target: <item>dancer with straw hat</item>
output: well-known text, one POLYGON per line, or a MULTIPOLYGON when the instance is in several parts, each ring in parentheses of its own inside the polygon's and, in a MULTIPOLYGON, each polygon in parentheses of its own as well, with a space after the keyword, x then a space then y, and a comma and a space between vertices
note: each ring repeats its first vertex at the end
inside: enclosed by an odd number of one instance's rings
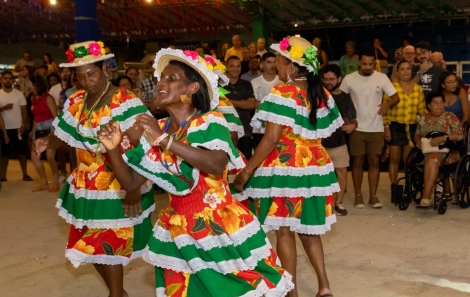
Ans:
POLYGON ((157 54, 154 66, 159 81, 156 88, 158 95, 156 104, 167 111, 170 117, 158 121, 147 115, 139 116, 135 126, 145 129, 146 136, 138 147, 125 153, 124 159, 116 146, 121 134, 118 123, 108 123, 99 133, 100 139, 109 153, 113 168, 122 168, 116 176, 126 190, 133 190, 148 178, 170 193, 170 205, 162 209, 143 259, 155 266, 157 296, 188 297, 214 296, 221 297, 250 296, 285 296, 293 287, 289 274, 278 264, 278 260, 257 219, 231 195, 226 177, 229 169, 245 167, 244 163, 231 140, 227 122, 221 113, 210 111, 217 107, 219 100, 219 79, 224 77, 225 67, 211 56, 200 55, 196 52, 162 48, 157 54))
MULTIPOLYGON (((235 190, 244 191, 249 197, 260 198, 259 219, 266 231, 276 230, 277 240, 277 251, 283 266, 292 275, 295 284, 297 258, 295 234, 298 235, 318 277, 318 297, 332 296, 325 268, 322 244, 320 236, 329 230, 335 221, 333 192, 339 191, 333 165, 326 151, 321 144, 321 139, 329 136, 343 123, 333 99, 323 87, 317 72, 319 68, 316 48, 305 39, 298 37, 283 38, 280 43, 271 45, 271 49, 277 52, 277 66, 279 78, 284 82, 274 87, 263 100, 252 120, 252 126, 265 130, 265 134, 245 168, 237 176, 234 183, 235 190)), ((295 288, 288 296, 298 296, 295 288)))
POLYGON ((41 138, 34 142, 34 151, 39 154, 47 148, 69 145, 76 149, 78 167, 70 175, 59 196, 56 206, 59 210, 59 215, 71 224, 70 232, 65 254, 75 267, 88 263, 92 263, 109 289, 111 297, 129 296, 123 288, 123 266, 133 259, 142 255, 145 246, 151 234, 150 214, 154 209, 153 192, 151 182, 146 182, 134 190, 126 192, 119 183, 109 163, 109 156, 98 138, 97 131, 104 125, 112 120, 119 121, 122 133, 117 145, 119 151, 124 152, 137 145, 143 130, 132 126, 139 114, 150 114, 139 98, 124 88, 116 88, 109 83, 105 75, 106 67, 103 61, 115 55, 106 53, 102 42, 89 41, 71 45, 66 53, 69 63, 61 64, 60 67, 75 67, 77 80, 84 89, 76 92, 66 101, 63 112, 53 123, 55 130, 48 138, 41 138))

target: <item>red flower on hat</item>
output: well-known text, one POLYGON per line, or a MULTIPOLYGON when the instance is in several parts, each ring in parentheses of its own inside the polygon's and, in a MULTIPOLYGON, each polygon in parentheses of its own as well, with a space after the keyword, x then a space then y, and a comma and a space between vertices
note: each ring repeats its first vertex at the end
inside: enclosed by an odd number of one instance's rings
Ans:
POLYGON ((283 51, 288 49, 289 45, 289 39, 285 37, 285 38, 282 39, 279 44, 280 49, 283 50, 283 51))
POLYGON ((215 65, 215 60, 210 56, 205 56, 204 59, 205 61, 213 66, 215 65))
POLYGON ((68 49, 66 52, 66 57, 69 62, 73 62, 75 58, 74 53, 71 49, 68 49))
POLYGON ((186 51, 182 52, 187 56, 192 58, 194 60, 198 60, 199 58, 199 54, 195 51, 184 50, 186 51))
POLYGON ((88 49, 89 53, 96 57, 97 55, 98 57, 101 53, 101 47, 98 43, 94 42, 95 43, 91 43, 88 45, 88 49))

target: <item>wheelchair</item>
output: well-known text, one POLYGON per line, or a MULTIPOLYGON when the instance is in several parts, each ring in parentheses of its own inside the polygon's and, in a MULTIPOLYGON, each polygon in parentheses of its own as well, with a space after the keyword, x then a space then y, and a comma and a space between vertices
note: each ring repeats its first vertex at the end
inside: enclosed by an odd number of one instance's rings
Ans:
POLYGON ((454 181, 455 196, 460 207, 464 208, 468 208, 470 205, 470 146, 469 148, 470 141, 468 141, 470 136, 468 132, 470 128, 470 124, 468 121, 463 124, 464 139, 463 137, 465 143, 464 148, 461 152, 461 158, 458 164, 456 171, 456 177, 454 181))
MULTIPOLYGON (((431 206, 441 215, 445 214, 447 210, 447 203, 453 200, 454 195, 456 201, 462 208, 466 208, 470 206, 470 154, 467 153, 467 142, 465 137, 464 140, 456 142, 450 142, 448 147, 449 151, 446 155, 439 169, 438 177, 434 191, 434 200, 431 206), (445 164, 448 157, 451 153, 459 150, 461 158, 458 163, 445 164), (447 191, 452 183, 454 192, 447 191), (442 192, 437 190, 438 186, 442 186, 442 192), (451 180, 451 182, 446 181, 451 180)), ((419 205, 422 198, 424 187, 424 156, 419 148, 414 147, 406 158, 404 167, 405 175, 396 182, 398 186, 392 196, 392 202, 401 210, 406 210, 412 201, 419 205), (404 186, 400 184, 404 182, 404 186)), ((463 131, 468 131, 468 127, 463 131)))

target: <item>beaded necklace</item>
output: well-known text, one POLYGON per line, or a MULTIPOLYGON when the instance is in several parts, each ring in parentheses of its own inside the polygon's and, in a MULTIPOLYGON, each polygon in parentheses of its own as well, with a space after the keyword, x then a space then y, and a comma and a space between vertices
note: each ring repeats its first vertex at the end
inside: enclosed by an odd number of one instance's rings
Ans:
POLYGON ((98 98, 91 108, 87 112, 86 108, 87 100, 88 93, 85 93, 84 99, 83 106, 80 112, 76 127, 76 131, 79 137, 80 142, 89 153, 92 157, 96 157, 99 146, 97 147, 95 152, 90 149, 84 142, 83 138, 91 139, 99 142, 97 135, 93 136, 88 136, 82 133, 79 128, 81 123, 83 127, 88 121, 88 126, 90 127, 92 132, 93 132, 91 125, 91 116, 95 110, 96 107, 100 102, 105 93, 108 91, 110 84, 108 80, 107 83, 103 91, 98 98), (85 115, 83 116, 84 111, 85 115))
MULTIPOLYGON (((157 157, 163 166, 172 174, 179 177, 188 184, 191 189, 194 183, 188 179, 182 174, 178 165, 177 158, 175 155, 170 155, 172 164, 169 164, 167 160, 164 156, 164 154, 170 154, 166 148, 163 152, 160 146, 157 153, 157 157), (172 170, 170 166, 173 164, 175 164, 176 171, 172 170)), ((181 126, 176 132, 172 134, 175 140, 181 141, 187 137, 186 133, 191 123, 201 112, 196 110, 198 109, 194 109, 190 116, 183 122, 181 126)), ((168 117, 165 121, 163 130, 163 134, 167 132, 172 119, 168 117)))

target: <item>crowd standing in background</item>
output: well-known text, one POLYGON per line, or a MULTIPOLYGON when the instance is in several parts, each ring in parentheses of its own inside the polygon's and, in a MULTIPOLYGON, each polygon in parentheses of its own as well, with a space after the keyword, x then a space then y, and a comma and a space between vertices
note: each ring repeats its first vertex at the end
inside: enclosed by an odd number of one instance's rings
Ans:
MULTIPOLYGON (((296 283, 296 258, 295 235, 299 236, 318 277, 318 297, 332 296, 326 271, 320 235, 328 231, 338 215, 346 217, 348 205, 365 210, 362 184, 365 162, 368 170, 368 204, 373 210, 382 208, 383 195, 378 190, 381 160, 390 159, 388 168, 392 196, 396 191, 400 165, 414 147, 421 148, 421 140, 428 132, 439 131, 448 134, 430 142, 432 146, 463 139, 462 127, 470 118, 468 93, 460 78, 446 69, 447 65, 442 52, 433 52, 428 42, 415 42, 408 36, 404 36, 400 45, 391 56, 377 36, 368 47, 358 49, 354 40, 344 43, 345 50, 337 65, 330 61, 321 39, 316 37, 311 43, 299 37, 289 37, 271 45, 265 38, 259 38, 243 46, 240 35, 233 35, 231 42, 222 44, 217 51, 204 42, 194 51, 180 51, 172 44, 164 56, 173 57, 181 55, 179 62, 161 62, 162 68, 156 69, 156 54, 149 54, 140 62, 155 75, 145 78, 143 69, 131 66, 124 69, 124 75, 119 75, 118 64, 109 47, 103 47, 103 58, 95 63, 57 65, 50 53, 43 54, 43 64, 38 66, 27 51, 15 66, 19 78, 16 83, 12 72, 2 72, 0 95, 0 189, 7 178, 8 161, 15 153, 20 163, 24 182, 33 180, 27 173, 26 157, 34 140, 31 159, 40 179, 31 191, 60 191, 60 184, 66 182, 58 202, 61 217, 73 216, 67 255, 75 266, 92 261, 112 293, 122 294, 122 268, 132 257, 132 253, 142 250, 149 236, 149 212, 153 209, 151 187, 158 193, 169 192, 173 199, 171 207, 180 209, 185 204, 177 200, 189 193, 196 195, 200 189, 178 192, 160 180, 161 170, 174 175, 168 183, 185 188, 195 182, 178 171, 183 162, 189 171, 201 172, 202 183, 210 193, 203 201, 221 217, 217 224, 228 224, 222 212, 227 210, 235 218, 255 222, 251 213, 243 210, 225 189, 225 183, 237 191, 232 197, 250 197, 250 210, 257 215, 264 230, 276 230, 278 254, 284 268, 275 265, 276 254, 272 254, 264 269, 278 269, 280 284, 266 278, 267 285, 291 290, 288 273, 296 283), (101 140, 111 152, 117 147, 101 137, 119 137, 120 150, 124 152, 137 147, 143 130, 156 137, 150 143, 160 151, 134 151, 125 159, 135 172, 128 175, 105 170, 98 172, 95 166, 106 168, 103 158, 109 153, 97 146, 101 140), (106 252, 98 247, 103 240, 99 232, 111 236, 116 246, 129 245, 125 259, 103 265, 98 259, 106 252), (113 211, 105 229, 80 210, 89 206, 99 211, 95 215, 105 214, 106 205, 94 200, 95 195, 112 195, 113 211), (214 148, 209 139, 224 147, 235 163, 244 160, 235 172, 211 168, 199 161, 218 161, 220 150, 214 148), (236 115, 236 128, 231 127, 230 113, 218 118, 208 109, 217 90, 209 91, 211 80, 216 85, 226 78, 218 112, 227 107, 236 115), (203 137, 208 149, 199 155, 202 160, 193 160, 187 152, 193 152, 194 137, 203 137), (142 229, 141 238, 116 240, 116 230, 126 232, 142 229), (102 126, 109 121, 108 116, 119 122, 120 129, 111 122, 99 137, 91 126, 103 120, 102 126), (82 258, 77 256, 83 242, 96 248, 93 253, 82 258), (44 151, 53 176, 48 180, 39 152, 44 151), (151 172, 137 164, 138 158, 149 160, 158 170, 151 172), (112 182, 100 186, 95 174, 113 174, 112 182), (144 183, 141 191, 124 179, 144 181, 138 173, 153 181, 144 183), (354 191, 347 193, 347 170, 350 165, 354 191), (78 116, 79 124, 72 128, 66 116, 78 116), (195 58, 203 60, 208 69, 201 72, 195 58), (134 211, 139 220, 127 221, 128 211, 134 211), (225 120, 229 129, 211 129, 225 120), (137 136, 130 127, 135 123, 140 129, 137 136), (119 114, 121 106, 133 111, 119 114), (221 132, 213 140, 210 130, 221 132), (195 134, 199 126, 209 130, 195 134), (73 210, 73 203, 79 203, 81 208, 73 210), (99 90, 92 86, 91 80, 99 85, 99 90), (144 211, 140 218, 139 205, 144 211), (227 171, 231 180, 225 181, 227 171)), ((174 229, 175 218, 171 212, 165 213, 152 241, 145 259, 156 266, 157 290, 163 291, 165 282, 187 277, 186 285, 199 286, 203 275, 169 274, 166 266, 155 260, 163 237, 176 252, 175 235, 195 226, 190 218, 195 212, 186 208, 177 218, 182 225, 174 229)), ((428 208, 443 157, 441 153, 424 154, 424 192, 419 208, 428 208)), ((230 283, 217 272, 208 276, 230 283)), ((447 162, 457 162, 460 156, 452 154, 447 162)), ((180 259, 187 267, 192 259, 184 257, 180 259)), ((113 155, 113 166, 121 163, 118 157, 113 155)), ((263 275, 257 268, 249 273, 263 275)), ((237 268, 225 271, 232 275, 237 268)), ((294 288, 289 296, 297 296, 294 288)), ((204 212, 204 221, 210 217, 204 212)))
MULTIPOLYGON (((390 157, 389 170, 392 186, 396 183, 399 163, 406 158, 409 151, 414 145, 414 133, 419 115, 423 114, 424 98, 428 93, 439 90, 445 97, 445 110, 454 113, 462 124, 470 119, 467 90, 458 84, 459 78, 446 70, 446 62, 441 52, 433 52, 428 42, 414 43, 410 36, 404 36, 401 44, 390 58, 379 37, 373 38, 367 64, 363 60, 365 55, 358 55, 355 41, 345 42, 345 55, 339 60, 340 76, 330 69, 321 79, 336 79, 338 86, 334 86, 326 81, 322 82, 334 97, 348 93, 356 107, 363 102, 370 107, 358 109, 356 125, 358 129, 350 129, 353 125, 350 118, 342 114, 348 128, 346 133, 337 133, 337 144, 345 142, 349 147, 348 151, 352 158, 352 169, 357 201, 355 207, 361 207, 362 193, 360 187, 362 165, 367 154, 370 184, 369 194, 371 204, 380 207, 381 203, 376 194, 375 185, 378 180, 378 166, 377 157, 383 148, 382 160, 390 157), (397 101, 396 97, 382 96, 381 89, 394 92, 385 76, 379 76, 378 72, 388 73, 388 60, 393 60, 393 65, 390 69, 390 79, 401 103, 389 110, 397 101), (361 146, 349 145, 350 140, 355 145, 359 134, 373 132, 372 139, 366 134, 364 151, 357 151, 361 146), (384 103, 378 110, 378 117, 373 111, 375 103, 384 103), (400 74, 399 65, 405 68, 400 74), (381 139, 385 139, 385 150, 381 139), (374 98, 374 104, 367 98, 374 98)), ((265 38, 258 38, 244 47, 240 35, 233 35, 230 46, 227 42, 220 47, 221 60, 227 67, 227 75, 230 79, 227 97, 234 105, 244 126, 245 134, 238 141, 239 150, 249 159, 263 135, 260 129, 250 127, 250 122, 254 112, 272 87, 278 83, 274 56, 262 57, 268 53, 265 38)), ((73 71, 67 67, 59 68, 50 53, 43 54, 43 65, 37 65, 30 52, 25 51, 16 64, 15 69, 18 73, 18 81, 12 85, 23 94, 26 102, 26 117, 23 129, 30 134, 34 126, 33 115, 31 111, 33 99, 38 97, 34 89, 35 75, 45 76, 48 86, 47 92, 54 98, 57 105, 57 113, 61 111, 65 102, 79 87, 73 71)), ((144 77, 141 69, 132 66, 125 69, 125 76, 118 76, 118 66, 116 58, 106 59, 106 75, 117 86, 130 89, 149 109, 157 81, 155 77, 144 77)), ((75 152, 60 149, 56 152, 59 166, 59 181, 62 183, 75 166, 75 152), (65 166, 67 160, 72 163, 69 171, 65 166)), ((323 71, 330 63, 320 38, 316 38, 311 42, 317 49, 319 71, 323 71)), ((6 164, 6 154, 10 152, 10 146, 26 145, 26 153, 28 148, 28 136, 17 140, 18 133, 13 138, 9 137, 10 144, 3 143, 3 159, 6 164)), ((6 130, 10 127, 9 104, 0 102, 6 130)), ((202 53, 216 57, 216 51, 210 48, 209 43, 205 42, 197 49, 202 53)), ((336 211, 345 209, 342 201, 343 191, 336 195, 336 211)), ((152 63, 155 55, 148 55, 142 61, 153 72, 152 63)), ((338 176, 342 175, 347 159, 333 163, 344 163, 336 166, 338 176)), ((160 115, 165 114, 153 105, 152 110, 160 115)), ((331 151, 330 140, 325 140, 325 146, 331 151)), ((24 149, 20 147, 19 152, 21 164, 24 149)), ((111 48, 104 47, 106 55, 111 54, 111 48)), ((2 178, 6 179, 6 166, 4 164, 2 178)), ((30 178, 24 169, 25 181, 30 178)), ((344 179, 339 177, 341 187, 344 179)), ((45 189, 44 179, 40 182, 45 189)), ((335 154, 330 152, 334 159, 335 154)))

